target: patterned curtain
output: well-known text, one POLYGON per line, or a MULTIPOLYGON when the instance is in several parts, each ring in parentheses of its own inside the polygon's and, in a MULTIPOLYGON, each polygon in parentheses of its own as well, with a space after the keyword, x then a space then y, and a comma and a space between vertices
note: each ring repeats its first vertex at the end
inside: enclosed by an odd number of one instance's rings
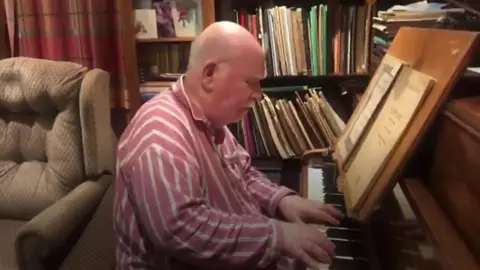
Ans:
POLYGON ((119 1, 115 0, 5 0, 7 18, 12 56, 22 56, 74 62, 81 64, 89 68, 100 68, 110 73, 111 79, 111 86, 112 108, 128 108, 125 86, 123 49, 119 33, 120 19, 118 15, 119 1))

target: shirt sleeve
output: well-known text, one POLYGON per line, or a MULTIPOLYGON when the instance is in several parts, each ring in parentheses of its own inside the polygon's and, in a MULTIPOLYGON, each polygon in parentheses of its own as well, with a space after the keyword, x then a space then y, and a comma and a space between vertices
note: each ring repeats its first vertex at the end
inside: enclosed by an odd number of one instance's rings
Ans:
POLYGON ((245 173, 245 178, 247 189, 257 201, 264 212, 271 217, 275 217, 277 213, 277 208, 281 199, 287 195, 296 194, 296 192, 286 187, 277 185, 267 178, 265 174, 256 169, 251 163, 251 158, 249 154, 241 145, 237 143, 237 151, 241 161, 241 165, 244 169, 245 173))
POLYGON ((279 258, 278 250, 283 244, 283 232, 280 222, 265 216, 239 215, 226 213, 208 206, 202 192, 201 175, 196 163, 158 148, 146 151, 139 159, 133 169, 130 184, 131 196, 137 209, 139 217, 150 239, 159 249, 170 253, 173 257, 198 266, 214 266, 218 268, 229 269, 239 268, 248 269, 265 267, 279 258))

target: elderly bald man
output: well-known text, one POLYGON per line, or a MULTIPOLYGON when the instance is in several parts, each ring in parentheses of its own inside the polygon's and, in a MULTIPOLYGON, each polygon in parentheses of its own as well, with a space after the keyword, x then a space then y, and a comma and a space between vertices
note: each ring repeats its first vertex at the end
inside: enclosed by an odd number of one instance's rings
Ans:
POLYGON ((342 215, 335 208, 302 198, 289 189, 273 184, 260 172, 252 166, 250 156, 236 140, 226 125, 240 120, 254 102, 263 99, 259 81, 264 77, 264 52, 255 38, 241 26, 230 22, 218 22, 209 26, 192 42, 188 70, 168 91, 158 95, 141 107, 126 129, 120 140, 118 151, 118 169, 114 213, 117 248, 117 269, 278 269, 288 269, 294 267, 289 263, 294 259, 313 269, 321 263, 329 263, 334 253, 334 246, 315 228, 305 223, 326 222, 337 224, 342 215))

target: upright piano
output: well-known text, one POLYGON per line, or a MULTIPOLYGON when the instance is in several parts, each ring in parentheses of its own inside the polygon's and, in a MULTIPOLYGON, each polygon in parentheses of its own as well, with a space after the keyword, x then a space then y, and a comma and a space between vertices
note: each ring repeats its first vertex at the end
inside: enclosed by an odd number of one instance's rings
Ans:
MULTIPOLYGON (((325 265, 323 269, 366 269, 405 270, 409 269, 428 270, 432 269, 467 270, 480 269, 480 216, 477 212, 480 206, 480 166, 480 134, 480 98, 468 97, 477 95, 474 89, 462 90, 462 75, 478 41, 478 34, 474 33, 408 28, 400 31, 389 50, 389 54, 405 62, 408 67, 433 78, 433 85, 414 113, 384 161, 379 161, 366 151, 357 150, 351 159, 363 159, 371 157, 374 162, 381 162, 374 176, 352 179, 356 174, 346 170, 366 172, 350 166, 366 163, 342 160, 341 149, 318 149, 305 152, 301 159, 301 176, 298 189, 302 196, 334 205, 347 216, 339 226, 323 226, 319 227, 336 246, 336 254, 331 265, 325 265), (437 44, 450 41, 450 46, 430 46, 430 53, 419 49, 427 43, 437 44), (357 191, 353 186, 356 182, 370 180, 363 191, 357 191), (465 45, 456 46, 457 52, 452 52, 453 43, 465 45)), ((358 140, 360 145, 365 142, 381 117, 382 109, 394 93, 389 91, 371 114, 371 122, 364 124, 364 131, 358 140)), ((361 112, 375 88, 375 74, 349 121, 347 129, 361 112)), ((471 86, 480 88, 480 79, 467 78, 471 86)))

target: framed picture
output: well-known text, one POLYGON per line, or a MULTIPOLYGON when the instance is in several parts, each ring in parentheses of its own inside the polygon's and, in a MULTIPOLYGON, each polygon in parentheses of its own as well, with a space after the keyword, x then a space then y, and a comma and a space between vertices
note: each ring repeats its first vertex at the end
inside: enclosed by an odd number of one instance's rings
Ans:
POLYGON ((147 39, 158 38, 157 24, 156 17, 156 13, 154 9, 135 9, 135 35, 137 39, 147 39))

